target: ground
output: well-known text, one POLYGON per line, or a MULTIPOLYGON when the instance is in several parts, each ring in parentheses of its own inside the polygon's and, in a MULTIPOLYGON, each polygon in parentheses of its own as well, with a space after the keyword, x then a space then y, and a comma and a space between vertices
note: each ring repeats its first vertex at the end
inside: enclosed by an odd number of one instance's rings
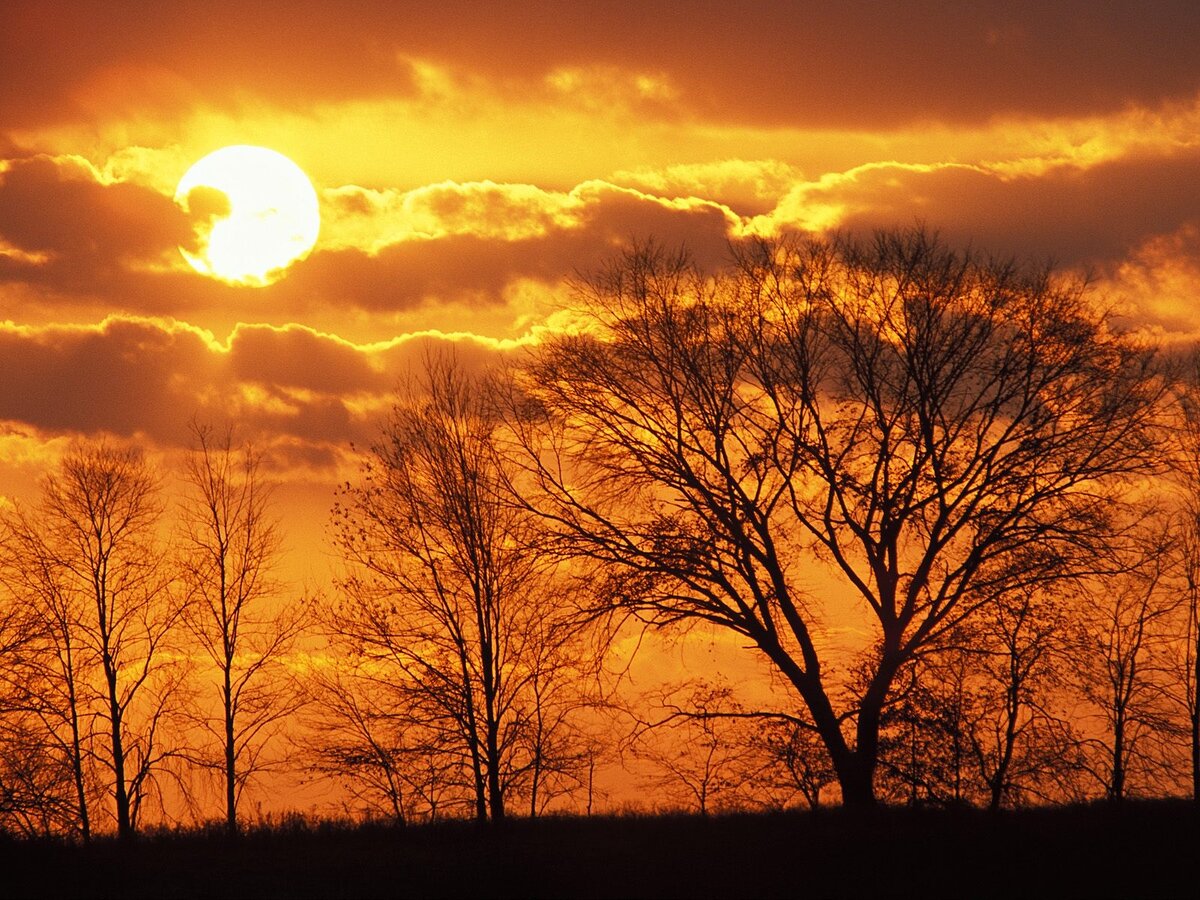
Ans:
POLYGON ((232 842, 216 833, 145 836, 128 848, 103 840, 86 849, 42 842, 0 842, 0 896, 7 897, 550 897, 1015 897, 1183 897, 1196 895, 1200 812, 1187 804, 1153 803, 1000 813, 884 810, 864 817, 839 811, 704 818, 683 816, 552 819, 513 822, 498 831, 459 823, 403 829, 296 824, 252 833, 232 842))

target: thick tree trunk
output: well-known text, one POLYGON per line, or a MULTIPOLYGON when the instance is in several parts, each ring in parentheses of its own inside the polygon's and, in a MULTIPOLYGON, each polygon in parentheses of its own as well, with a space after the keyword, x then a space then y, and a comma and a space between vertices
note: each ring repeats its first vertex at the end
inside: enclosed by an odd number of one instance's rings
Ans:
POLYGON ((841 790, 843 806, 848 809, 861 810, 875 808, 878 804, 874 789, 874 775, 876 760, 864 758, 855 751, 840 765, 834 764, 841 790))
POLYGON ((490 720, 488 724, 487 735, 488 774, 488 791, 491 820, 496 823, 503 821, 505 817, 505 809, 503 792, 500 779, 500 755, 498 745, 498 723, 490 720))
POLYGON ((877 763, 880 700, 871 702, 872 708, 868 708, 868 697, 880 691, 869 691, 861 706, 857 729, 857 745, 853 750, 848 746, 835 713, 819 684, 799 683, 794 679, 808 707, 817 731, 829 754, 841 790, 843 807, 854 809, 869 809, 878 805, 874 789, 874 776, 877 763))

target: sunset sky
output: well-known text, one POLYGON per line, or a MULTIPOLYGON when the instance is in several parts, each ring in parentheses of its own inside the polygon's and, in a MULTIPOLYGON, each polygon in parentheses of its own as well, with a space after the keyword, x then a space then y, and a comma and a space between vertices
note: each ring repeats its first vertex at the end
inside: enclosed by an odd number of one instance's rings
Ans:
POLYGON ((31 497, 38 473, 74 435, 130 436, 166 457, 187 442, 187 420, 234 421, 265 451, 280 489, 293 554, 323 567, 319 541, 335 483, 353 471, 350 443, 369 443, 398 380, 428 342, 453 341, 472 359, 513 352, 554 327, 571 279, 639 236, 689 246, 704 265, 720 265, 732 240, 745 235, 924 222, 956 242, 1093 272, 1096 291, 1126 313, 1128 322, 1176 343, 1200 336, 1200 11, 1193 2, 769 3, 406 4, 402 3, 10 3, 0 4, 0 497, 31 497), (232 143, 268 146, 298 163, 318 191, 322 221, 315 251, 266 288, 225 284, 192 270, 177 248, 194 245, 196 223, 172 199, 182 174, 208 152, 232 143))

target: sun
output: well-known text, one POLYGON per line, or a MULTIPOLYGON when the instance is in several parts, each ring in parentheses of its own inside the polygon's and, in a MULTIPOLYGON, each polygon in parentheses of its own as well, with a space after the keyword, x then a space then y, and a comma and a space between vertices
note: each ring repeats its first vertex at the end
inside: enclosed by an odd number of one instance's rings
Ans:
POLYGON ((197 220, 198 253, 180 247, 181 254, 198 272, 232 283, 261 286, 276 282, 290 264, 308 255, 315 243, 321 226, 317 195, 308 177, 294 162, 278 152, 258 146, 236 145, 217 150, 200 159, 185 173, 176 190, 175 201, 197 220))

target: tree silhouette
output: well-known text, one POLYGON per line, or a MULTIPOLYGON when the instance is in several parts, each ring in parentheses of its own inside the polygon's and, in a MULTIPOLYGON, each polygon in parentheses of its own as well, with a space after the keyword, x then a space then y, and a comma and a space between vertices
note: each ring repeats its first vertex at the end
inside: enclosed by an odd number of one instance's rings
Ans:
POLYGON ((1051 802, 1076 795, 1078 776, 1084 766, 1080 734, 1069 719, 1072 622, 1069 597, 1047 597, 1031 590, 1005 595, 909 664, 903 690, 885 716, 885 768, 907 789, 898 792, 905 800, 951 804, 976 803, 992 810, 1034 802, 1051 802))
POLYGON ((846 805, 873 805, 881 718, 898 673, 913 656, 1002 595, 1068 577, 1103 546, 1124 481, 1156 468, 1147 433, 1163 388, 1152 372, 1153 353, 1114 329, 1078 283, 949 250, 922 230, 882 232, 872 241, 763 242, 739 251, 735 270, 703 278, 683 255, 641 246, 580 285, 581 328, 539 344, 522 385, 541 419, 520 429, 526 464, 541 490, 532 505, 559 532, 562 552, 608 566, 608 601, 658 627, 703 620, 742 635, 795 691, 830 754, 846 805), (863 616, 875 632, 870 667, 862 692, 848 694, 830 674, 821 634, 834 617, 863 616), (807 590, 803 572, 816 562, 831 567, 856 602, 807 590))
MULTIPOLYGON (((447 754, 466 779, 478 820, 503 820, 513 794, 528 796, 534 813, 572 766, 582 769, 587 761, 569 738, 597 659, 575 619, 571 585, 537 549, 539 523, 509 497, 510 484, 496 446, 497 419, 484 380, 468 376, 452 358, 427 359, 424 384, 411 384, 399 400, 379 444, 370 451, 360 484, 346 486, 338 507, 336 541, 351 569, 341 583, 341 599, 327 611, 326 624, 336 647, 349 654, 348 670, 359 674, 358 684, 376 687, 388 700, 359 704, 359 710, 380 706, 394 725, 389 742, 369 749, 373 766, 389 754, 435 754, 434 770, 445 771, 447 754)), ((353 713, 355 732, 365 738, 364 719, 353 713)))
POLYGON ((1200 806, 1200 356, 1192 356, 1175 385, 1175 416, 1168 434, 1173 437, 1172 470, 1177 491, 1177 558, 1182 594, 1176 615, 1178 638, 1171 649, 1174 657, 1174 698, 1186 720, 1188 765, 1193 802, 1200 806))
POLYGON ((134 835, 142 805, 155 788, 158 769, 175 752, 165 745, 163 730, 172 711, 171 699, 182 677, 177 655, 169 652, 181 607, 168 589, 172 573, 156 541, 161 508, 156 475, 138 452, 98 442, 74 444, 53 472, 44 478, 36 515, 13 515, 6 520, 7 583, 13 587, 12 565, 24 566, 25 574, 17 590, 37 599, 53 663, 44 670, 56 684, 71 731, 67 747, 74 775, 83 834, 90 832, 84 757, 97 760, 109 771, 105 780, 112 795, 118 835, 124 840, 134 835), (103 724, 106 752, 96 753, 86 746, 96 736, 81 724, 90 717, 103 724))
POLYGON ((186 593, 185 622, 219 675, 220 722, 213 730, 208 716, 201 717, 220 745, 219 760, 204 756, 200 764, 220 771, 223 785, 225 823, 230 834, 238 831, 238 802, 249 780, 269 767, 264 748, 299 702, 299 694, 283 664, 305 623, 300 606, 279 604, 278 586, 271 578, 271 568, 280 549, 279 525, 269 512, 269 493, 259 474, 259 457, 249 445, 235 450, 231 429, 218 436, 210 426, 192 423, 193 445, 185 467, 188 487, 181 510, 183 585, 186 593))
POLYGON ((1177 638, 1171 623, 1180 598, 1164 586, 1172 556, 1171 540, 1159 530, 1144 534, 1142 543, 1129 548, 1125 570, 1091 580, 1083 594, 1077 614, 1074 661, 1078 690, 1088 706, 1082 712, 1099 724, 1098 733, 1085 742, 1092 751, 1090 770, 1109 800, 1122 801, 1134 790, 1150 794, 1161 793, 1166 784, 1164 744, 1174 729, 1165 688, 1169 676, 1164 664, 1164 649, 1177 638))
POLYGON ((640 723, 629 743, 634 756, 650 766, 651 772, 647 782, 657 790, 657 796, 693 809, 701 815, 744 808, 751 803, 752 779, 759 767, 749 760, 749 741, 741 706, 733 700, 730 688, 721 683, 689 682, 667 687, 654 701, 650 720, 640 723))
MULTIPOLYGON (((28 800, 60 808, 63 831, 76 832, 86 844, 91 838, 90 804, 95 791, 89 775, 88 748, 92 740, 91 718, 86 711, 92 699, 90 680, 97 662, 80 634, 81 594, 68 589, 64 576, 38 529, 21 508, 5 510, 0 541, 0 579, 7 596, 3 670, 7 739, 2 743, 11 762, 10 779, 29 785, 39 779, 33 770, 44 771, 51 755, 69 775, 71 802, 56 799, 41 792, 22 792, 28 800)), ((46 809, 31 814, 44 818, 46 809)))

